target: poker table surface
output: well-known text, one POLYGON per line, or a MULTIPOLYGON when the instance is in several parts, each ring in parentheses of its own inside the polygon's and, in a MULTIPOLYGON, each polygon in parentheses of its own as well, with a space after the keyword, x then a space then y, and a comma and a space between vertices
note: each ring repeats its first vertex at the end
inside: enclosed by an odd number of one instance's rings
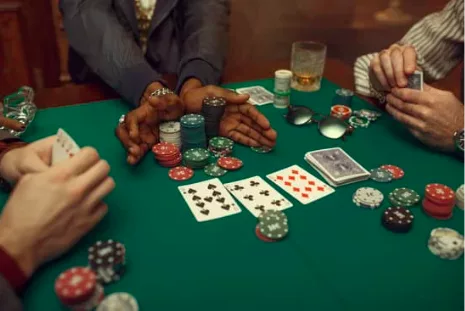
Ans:
MULTIPOLYGON (((366 128, 357 129, 346 141, 329 139, 320 135, 316 125, 297 127, 288 124, 283 117, 284 111, 269 105, 260 107, 278 133, 277 147, 269 154, 259 154, 244 146, 236 145, 233 154, 244 161, 244 167, 220 178, 224 183, 258 175, 265 179, 267 174, 296 164, 322 180, 320 175, 303 160, 306 151, 339 146, 368 170, 384 164, 393 164, 405 169, 405 178, 388 183, 376 183, 370 180, 336 188, 333 194, 304 206, 272 183, 269 183, 295 205, 285 211, 289 220, 290 232, 285 240, 275 243, 264 243, 256 237, 254 231, 257 221, 247 209, 236 215, 201 223, 197 222, 178 190, 178 186, 210 179, 199 169, 191 180, 178 182, 168 178, 168 169, 156 164, 151 153, 139 165, 132 167, 126 164, 124 151, 113 132, 119 118, 131 108, 121 99, 58 108, 41 110, 23 138, 28 142, 53 134, 62 126, 80 146, 93 146, 111 166, 111 176, 116 180, 116 188, 106 200, 110 210, 102 222, 65 255, 45 265, 35 273, 23 296, 26 310, 63 310, 54 292, 54 280, 61 272, 74 266, 87 266, 87 248, 98 240, 113 239, 125 244, 127 251, 127 272, 120 281, 105 287, 106 294, 126 291, 136 297, 141 310, 376 310, 464 310, 464 257, 454 261, 442 260, 429 252, 427 243, 431 230, 437 227, 449 227, 463 234, 463 211, 455 207, 453 217, 448 220, 437 220, 424 215, 419 204, 411 209, 415 217, 413 228, 408 234, 395 234, 381 226, 381 215, 389 205, 387 198, 379 209, 372 210, 360 208, 353 204, 352 195, 359 187, 368 186, 381 190, 386 197, 396 187, 409 187, 422 194, 427 183, 443 183, 455 189, 463 183, 463 162, 425 147, 414 139, 405 128, 386 114, 366 128)), ((323 79, 321 91, 311 93, 292 92, 291 104, 306 105, 318 112, 328 114, 337 85, 323 79)), ((224 85, 229 88, 261 85, 272 91, 272 78, 224 85)), ((375 108, 358 98, 354 98, 352 109, 375 108)))

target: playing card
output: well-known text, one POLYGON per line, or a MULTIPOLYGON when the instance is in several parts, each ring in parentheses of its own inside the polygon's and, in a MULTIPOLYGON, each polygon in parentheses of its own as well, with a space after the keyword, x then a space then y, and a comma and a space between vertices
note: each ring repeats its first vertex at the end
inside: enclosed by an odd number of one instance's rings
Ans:
POLYGON ((408 77, 408 81, 407 88, 419 90, 423 91, 423 72, 418 70, 408 77))
POLYGON ((268 175, 267 178, 271 180, 298 200, 303 204, 307 204, 320 199, 334 192, 334 189, 324 183, 297 165, 292 166, 268 175))
POLYGON ((292 207, 292 203, 286 199, 259 176, 256 176, 245 179, 229 183, 224 185, 227 190, 238 200, 256 217, 257 217, 263 212, 270 209, 279 210, 283 210, 292 207))
POLYGON ((57 133, 57 138, 54 143, 52 147, 52 166, 60 162, 73 156, 80 151, 80 147, 76 143, 64 130, 60 128, 57 133))
POLYGON ((356 181, 366 180, 371 174, 359 164, 340 148, 328 148, 330 149, 325 149, 308 152, 305 156, 305 160, 321 173, 324 178, 329 182, 329 180, 335 185, 345 184, 356 181))
POLYGON ((187 203, 191 211, 198 222, 202 222, 233 215, 242 211, 228 192, 218 178, 217 178, 189 185, 177 187, 187 203))
POLYGON ((252 104, 257 105, 262 105, 266 104, 273 103, 274 99, 274 95, 270 92, 264 88, 260 86, 253 86, 251 87, 240 88, 235 91, 240 94, 246 94, 250 95, 250 99, 249 100, 252 104))

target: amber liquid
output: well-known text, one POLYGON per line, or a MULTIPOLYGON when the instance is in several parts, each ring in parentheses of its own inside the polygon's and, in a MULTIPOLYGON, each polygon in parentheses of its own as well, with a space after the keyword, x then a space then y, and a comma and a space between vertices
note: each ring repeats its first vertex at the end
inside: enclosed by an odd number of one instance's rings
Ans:
POLYGON ((308 74, 294 73, 293 76, 291 83, 291 87, 296 90, 309 92, 314 91, 316 91, 320 89, 322 76, 320 75, 308 74))

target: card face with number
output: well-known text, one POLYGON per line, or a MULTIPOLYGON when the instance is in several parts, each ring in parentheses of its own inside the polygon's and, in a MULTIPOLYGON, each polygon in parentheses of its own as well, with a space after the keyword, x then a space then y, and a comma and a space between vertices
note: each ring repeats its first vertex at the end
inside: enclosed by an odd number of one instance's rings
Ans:
POLYGON ((52 147, 52 166, 62 161, 70 158, 80 151, 80 147, 76 143, 64 130, 60 128, 56 134, 57 138, 54 143, 52 147))
POLYGON ((416 71, 406 79, 408 79, 408 81, 407 88, 419 90, 423 91, 423 72, 421 71, 416 71))
POLYGON ((241 210, 229 193, 218 178, 179 187, 178 188, 194 216, 198 222, 202 222, 233 215, 241 212, 241 210))
POLYGON ((235 91, 240 94, 246 94, 250 95, 250 97, 249 101, 254 105, 263 105, 271 103, 273 103, 274 99, 274 94, 264 88, 265 87, 259 86, 253 86, 251 87, 239 88, 235 91))
POLYGON ((324 197, 334 192, 334 189, 329 186, 297 165, 292 166, 281 170, 266 176, 268 178, 303 204, 308 204, 324 197))
POLYGON ((258 176, 253 177, 233 182, 224 185, 226 189, 256 217, 257 217, 263 212, 270 209, 277 210, 283 210, 292 207, 292 203, 285 198, 264 180, 258 176))

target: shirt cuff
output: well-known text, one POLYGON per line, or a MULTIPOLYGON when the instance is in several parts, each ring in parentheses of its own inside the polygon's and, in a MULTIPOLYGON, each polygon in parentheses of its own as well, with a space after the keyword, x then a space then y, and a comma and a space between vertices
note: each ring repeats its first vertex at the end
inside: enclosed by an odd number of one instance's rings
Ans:
POLYGON ((27 278, 23 271, 20 268, 14 259, 0 246, 0 273, 10 284, 17 292, 21 291, 24 287, 27 281, 27 278))
POLYGON ((183 66, 180 72, 178 82, 176 89, 176 92, 179 93, 185 81, 190 78, 194 78, 199 79, 204 86, 213 84, 214 86, 220 82, 221 74, 216 70, 207 62, 203 60, 199 59, 195 59, 190 61, 183 66))

